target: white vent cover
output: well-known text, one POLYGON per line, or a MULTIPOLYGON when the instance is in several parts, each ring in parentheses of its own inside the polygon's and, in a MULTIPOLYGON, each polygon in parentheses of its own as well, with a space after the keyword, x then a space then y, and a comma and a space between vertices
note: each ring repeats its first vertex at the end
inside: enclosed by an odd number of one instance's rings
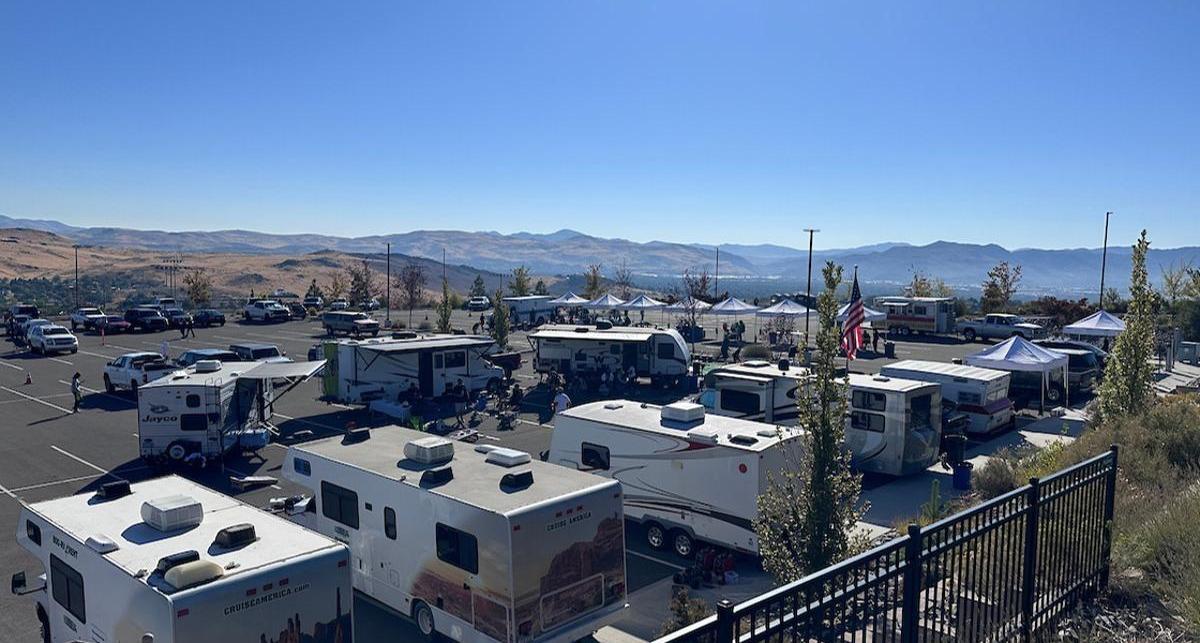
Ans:
POLYGON ((164 580, 178 591, 215 580, 223 576, 224 570, 219 564, 206 560, 198 560, 181 564, 171 568, 164 574, 164 580))
POLYGON ((703 406, 699 404, 688 402, 675 402, 662 407, 661 414, 661 419, 671 421, 688 423, 702 421, 705 416, 705 410, 703 406))
POLYGON ((422 464, 433 464, 447 461, 453 458, 454 452, 454 444, 449 440, 438 437, 425 437, 406 443, 404 447, 404 454, 406 458, 422 464))
POLYGON ((625 405, 619 402, 611 401, 613 402, 608 402, 604 404, 603 408, 607 410, 617 410, 623 407, 625 405))
POLYGON ((719 435, 717 431, 710 429, 700 429, 689 430, 686 435, 689 441, 700 444, 710 445, 714 445, 718 444, 719 435))
POLYGON ((742 362, 742 366, 752 368, 761 368, 766 367, 770 365, 770 363, 764 360, 753 359, 742 362))
POLYGON ((210 373, 219 371, 221 368, 221 362, 218 360, 200 360, 195 363, 195 373, 210 373))
POLYGON ((770 438, 777 437, 781 432, 777 429, 764 429, 757 431, 757 435, 761 437, 770 438))
POLYGON ((148 525, 161 532, 168 532, 198 526, 203 522, 203 509, 200 502, 189 496, 179 494, 152 499, 142 504, 141 511, 141 517, 148 525))
POLYGON ((490 463, 496 464, 507 467, 511 467, 531 462, 531 457, 529 453, 509 448, 496 448, 487 453, 485 460, 490 463))
POLYGON ((110 553, 119 549, 119 547, 113 539, 103 534, 98 534, 90 536, 86 539, 86 546, 91 549, 101 554, 105 554, 110 553))

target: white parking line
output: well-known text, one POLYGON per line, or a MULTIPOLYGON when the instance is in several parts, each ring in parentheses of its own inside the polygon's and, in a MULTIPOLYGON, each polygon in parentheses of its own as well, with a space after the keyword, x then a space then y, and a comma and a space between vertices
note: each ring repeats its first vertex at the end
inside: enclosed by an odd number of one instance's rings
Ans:
POLYGON ((79 353, 85 355, 101 358, 110 361, 116 359, 116 357, 98 353, 81 350, 80 349, 79 353))
POLYGON ((20 371, 26 370, 22 367, 17 365, 11 364, 6 361, 0 361, 0 366, 3 366, 20 371))
POLYGON ((10 498, 17 499, 17 496, 11 491, 2 485, 0 485, 0 491, 9 496, 10 498))
POLYGON ((0 390, 4 390, 24 398, 55 409, 68 414, 72 413, 72 411, 68 409, 35 397, 26 394, 4 386, 0 386, 0 390))
POLYGON ((111 476, 119 480, 125 480, 125 479, 76 455, 73 454, 55 445, 50 445, 50 448, 89 467, 90 467, 102 474, 111 476))
POLYGON ((75 365, 71 362, 60 358, 50 357, 46 357, 51 361, 53 361, 71 366, 75 365))

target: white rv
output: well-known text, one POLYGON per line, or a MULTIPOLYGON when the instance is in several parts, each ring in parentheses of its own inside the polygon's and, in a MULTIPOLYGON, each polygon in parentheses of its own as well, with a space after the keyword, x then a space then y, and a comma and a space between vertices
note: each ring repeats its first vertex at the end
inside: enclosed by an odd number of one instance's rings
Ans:
POLYGON ((195 364, 138 387, 138 431, 141 458, 154 465, 166 462, 188 462, 199 465, 220 457, 236 448, 256 450, 270 442, 269 425, 275 400, 322 369, 324 361, 285 363, 229 362, 202 360, 195 364), (285 383, 285 388, 276 391, 276 383, 285 383))
POLYGON ((553 318, 557 306, 551 303, 552 297, 546 295, 507 296, 501 300, 509 309, 510 319, 514 325, 521 327, 533 327, 543 325, 553 318))
MULTIPOLYGON (((937 386, 926 382, 885 378, 881 380, 864 375, 851 374, 849 408, 846 423, 846 446, 851 452, 855 466, 858 470, 901 476, 923 470, 935 461, 939 453, 941 430, 941 396, 937 386)), ((758 360, 716 367, 705 374, 703 392, 696 398, 710 413, 776 424, 795 425, 798 420, 798 394, 809 370, 786 365, 786 361, 777 364, 758 360)))
POLYGON ((976 434, 986 434, 1011 426, 1015 419, 1012 402, 1008 397, 1011 376, 1009 372, 965 365, 919 360, 905 360, 881 367, 880 373, 887 376, 939 383, 943 399, 955 404, 957 410, 966 414, 970 420, 968 432, 976 434))
POLYGON ((322 384, 322 397, 347 404, 363 404, 376 400, 395 401, 415 383, 423 399, 440 396, 461 379, 471 394, 503 381, 505 371, 486 360, 496 351, 492 337, 471 335, 413 335, 409 337, 328 341, 321 346, 327 363, 322 384))
POLYGON ((552 325, 543 327, 527 335, 534 352, 534 370, 545 373, 553 369, 562 374, 583 375, 597 373, 606 367, 613 371, 633 367, 639 377, 648 377, 656 384, 678 383, 689 371, 691 359, 690 349, 676 330, 642 327, 599 328, 581 325, 552 325))
POLYGON ((351 546, 354 587, 374 600, 414 620, 425 636, 436 631, 460 642, 574 641, 615 620, 626 606, 626 579, 621 487, 614 481, 533 460, 524 452, 481 445, 473 447, 399 427, 387 427, 290 447, 284 463, 284 476, 314 493, 305 512, 294 519, 351 546))
POLYGON ((18 594, 35 594, 37 615, 46 642, 183 643, 299 641, 318 643, 350 643, 352 639, 352 588, 348 562, 350 554, 344 545, 179 477, 172 476, 139 483, 116 482, 102 486, 98 491, 23 506, 16 535, 18 543, 41 561, 45 579, 41 587, 29 588, 23 572, 14 575, 11 588, 18 594))
POLYGON ((951 297, 922 297, 884 296, 874 299, 875 306, 886 315, 886 322, 872 322, 873 327, 906 336, 912 334, 943 334, 954 333, 956 329, 956 314, 955 299, 951 297))
POLYGON ((626 517, 643 525, 648 544, 655 549, 669 547, 682 557, 692 558, 697 539, 742 552, 757 554, 758 544, 752 522, 757 518, 757 499, 767 488, 772 474, 788 464, 783 448, 798 448, 800 431, 715 415, 706 415, 702 406, 681 401, 662 407, 623 400, 583 404, 556 415, 548 461, 565 467, 587 471, 619 480, 623 486, 626 517))

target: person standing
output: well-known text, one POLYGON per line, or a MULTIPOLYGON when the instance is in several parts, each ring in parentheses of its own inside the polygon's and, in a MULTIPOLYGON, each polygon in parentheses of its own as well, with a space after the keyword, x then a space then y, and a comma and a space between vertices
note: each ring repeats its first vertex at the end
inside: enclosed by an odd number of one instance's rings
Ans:
POLYGON ((82 399, 81 384, 81 375, 77 370, 72 377, 70 386, 74 401, 72 413, 77 413, 82 399))
POLYGON ((169 344, 167 340, 163 339, 160 345, 160 353, 164 359, 169 359, 169 344))
POLYGON ((567 410, 571 407, 571 400, 563 389, 559 388, 552 402, 552 409, 554 416, 567 410))
POLYGON ((195 323, 194 318, 189 317, 186 323, 187 325, 187 332, 192 338, 196 338, 195 327, 195 323))

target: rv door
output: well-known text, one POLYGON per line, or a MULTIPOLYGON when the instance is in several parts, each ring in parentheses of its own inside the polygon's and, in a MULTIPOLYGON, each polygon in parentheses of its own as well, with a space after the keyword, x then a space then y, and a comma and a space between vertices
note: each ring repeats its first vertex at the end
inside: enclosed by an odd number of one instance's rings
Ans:
POLYGON ((420 392, 423 397, 428 398, 433 396, 433 356, 431 351, 427 350, 423 350, 418 353, 418 381, 420 392))
POLYGON ((631 366, 640 371, 638 360, 638 344, 631 342, 624 342, 622 345, 622 368, 627 370, 631 366))

